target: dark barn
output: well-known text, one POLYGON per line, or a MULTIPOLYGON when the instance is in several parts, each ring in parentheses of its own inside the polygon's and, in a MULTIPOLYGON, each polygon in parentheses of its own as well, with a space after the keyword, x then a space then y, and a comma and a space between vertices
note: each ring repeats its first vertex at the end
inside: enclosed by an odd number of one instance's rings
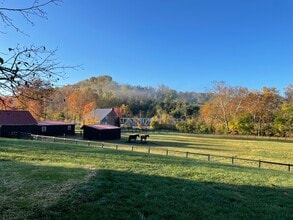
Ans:
POLYGON ((30 113, 30 112, 26 111, 22 111, 4 110, 0 110, 0 136, 3 137, 19 137, 23 135, 25 134, 23 133, 35 133, 37 130, 37 122, 30 113))
POLYGON ((38 130, 37 134, 41 135, 50 136, 58 136, 71 135, 75 135, 75 124, 71 123, 62 122, 58 121, 40 121, 42 122, 38 122, 38 130))
POLYGON ((83 129, 83 135, 84 139, 93 140, 109 140, 120 139, 121 137, 121 128, 119 127, 114 126, 110 125, 85 125, 80 129, 83 129))

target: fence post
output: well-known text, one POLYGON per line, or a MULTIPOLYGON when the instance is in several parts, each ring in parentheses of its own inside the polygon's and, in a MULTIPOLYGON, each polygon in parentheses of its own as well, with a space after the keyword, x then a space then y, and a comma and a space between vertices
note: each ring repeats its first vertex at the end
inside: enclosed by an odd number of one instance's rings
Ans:
POLYGON ((88 146, 90 146, 90 141, 88 141, 88 146))
POLYGON ((259 165, 258 165, 260 169, 261 167, 261 160, 259 160, 259 165))
POLYGON ((208 161, 210 161, 210 154, 208 154, 208 161))
POLYGON ((148 153, 150 154, 150 146, 148 149, 148 153))
POLYGON ((291 164, 288 164, 288 170, 290 173, 291 164))
POLYGON ((54 142, 56 142, 56 138, 54 136, 53 141, 54 142))
POLYGON ((101 147, 104 148, 104 144, 102 142, 101 147))
POLYGON ((116 150, 118 150, 118 145, 116 145, 116 150))
POLYGON ((186 158, 188 158, 188 152, 186 152, 186 158))
POLYGON ((234 164, 234 157, 232 157, 232 164, 234 164))
POLYGON ((132 145, 131 148, 132 152, 134 149, 132 145))
POLYGON ((168 148, 166 151, 166 156, 168 156, 169 155, 168 148))

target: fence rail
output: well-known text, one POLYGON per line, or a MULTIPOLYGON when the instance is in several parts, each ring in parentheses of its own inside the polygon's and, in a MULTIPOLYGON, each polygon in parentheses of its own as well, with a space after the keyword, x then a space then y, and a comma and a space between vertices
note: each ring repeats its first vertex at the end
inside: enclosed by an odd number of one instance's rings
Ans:
POLYGON ((183 156, 180 157, 190 158, 193 155, 206 157, 209 162, 213 158, 217 158, 228 159, 233 165, 236 164, 236 161, 240 161, 251 162, 256 163, 259 168, 261 168, 263 164, 277 165, 278 166, 287 167, 287 169, 290 173, 293 164, 288 163, 284 163, 261 160, 242 158, 235 156, 227 156, 211 154, 204 153, 200 153, 184 151, 173 150, 160 148, 153 148, 149 146, 144 147, 144 146, 122 145, 120 146, 116 144, 105 144, 104 142, 90 141, 74 139, 66 138, 55 137, 36 135, 31 135, 33 140, 53 142, 78 144, 90 146, 97 147, 112 149, 121 150, 125 149, 131 151, 142 152, 150 154, 159 154, 154 152, 157 151, 163 152, 165 153, 160 155, 171 156, 171 153, 175 153, 183 156))

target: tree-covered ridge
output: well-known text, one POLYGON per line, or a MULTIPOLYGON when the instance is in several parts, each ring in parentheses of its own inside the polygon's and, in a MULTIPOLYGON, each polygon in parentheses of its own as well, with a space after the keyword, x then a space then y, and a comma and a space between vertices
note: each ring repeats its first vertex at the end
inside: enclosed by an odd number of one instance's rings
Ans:
POLYGON ((107 75, 101 75, 103 76, 92 77, 73 85, 75 88, 84 89, 91 89, 95 90, 99 94, 104 95, 110 92, 111 93, 120 99, 125 100, 138 98, 153 99, 159 99, 164 100, 166 97, 166 95, 169 96, 169 99, 183 99, 188 102, 192 102, 200 104, 204 104, 210 97, 208 93, 184 92, 178 92, 164 85, 160 85, 156 88, 148 86, 142 87, 144 86, 136 86, 128 84, 120 84, 114 81, 111 76, 107 75))
POLYGON ((55 119, 62 119, 80 121, 84 115, 92 108, 108 108, 117 107, 121 109, 123 117, 153 117, 159 112, 166 112, 176 119, 180 119, 197 114, 200 106, 210 99, 210 95, 207 93, 184 92, 178 92, 163 85, 158 86, 158 88, 137 86, 121 84, 117 82, 113 81, 112 77, 107 75, 102 76, 92 77, 88 79, 72 85, 68 85, 57 89, 48 102, 46 115, 55 119))

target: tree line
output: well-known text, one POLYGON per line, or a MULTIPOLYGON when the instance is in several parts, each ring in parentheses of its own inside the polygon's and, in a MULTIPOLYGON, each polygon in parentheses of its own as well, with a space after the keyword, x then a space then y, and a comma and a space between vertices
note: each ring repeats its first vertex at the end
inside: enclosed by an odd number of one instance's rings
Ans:
POLYGON ((275 135, 280 136, 292 136, 293 132, 293 85, 289 84, 285 90, 285 97, 281 96, 276 88, 263 87, 262 91, 250 91, 244 87, 237 87, 229 86, 222 82, 216 83, 211 93, 212 97, 201 109, 200 118, 205 127, 209 132, 250 135, 267 136, 271 136, 275 135))
POLYGON ((243 87, 230 86, 223 82, 216 82, 211 90, 206 93, 184 92, 178 92, 163 85, 158 86, 157 88, 136 86, 121 84, 114 81, 111 76, 103 75, 85 80, 73 85, 69 85, 58 88, 54 88, 49 84, 40 80, 35 82, 29 88, 21 86, 18 90, 18 94, 27 94, 24 96, 20 95, 16 98, 6 97, 5 102, 10 104, 13 108, 29 110, 38 120, 60 120, 80 123, 89 112, 97 108, 111 108, 115 107, 120 109, 122 117, 144 117, 151 118, 151 128, 156 129, 160 129, 177 130, 181 132, 202 133, 233 134, 267 136, 292 136, 293 132, 293 84, 288 85, 282 97, 276 88, 263 87, 262 91, 254 90, 249 90, 243 87))

